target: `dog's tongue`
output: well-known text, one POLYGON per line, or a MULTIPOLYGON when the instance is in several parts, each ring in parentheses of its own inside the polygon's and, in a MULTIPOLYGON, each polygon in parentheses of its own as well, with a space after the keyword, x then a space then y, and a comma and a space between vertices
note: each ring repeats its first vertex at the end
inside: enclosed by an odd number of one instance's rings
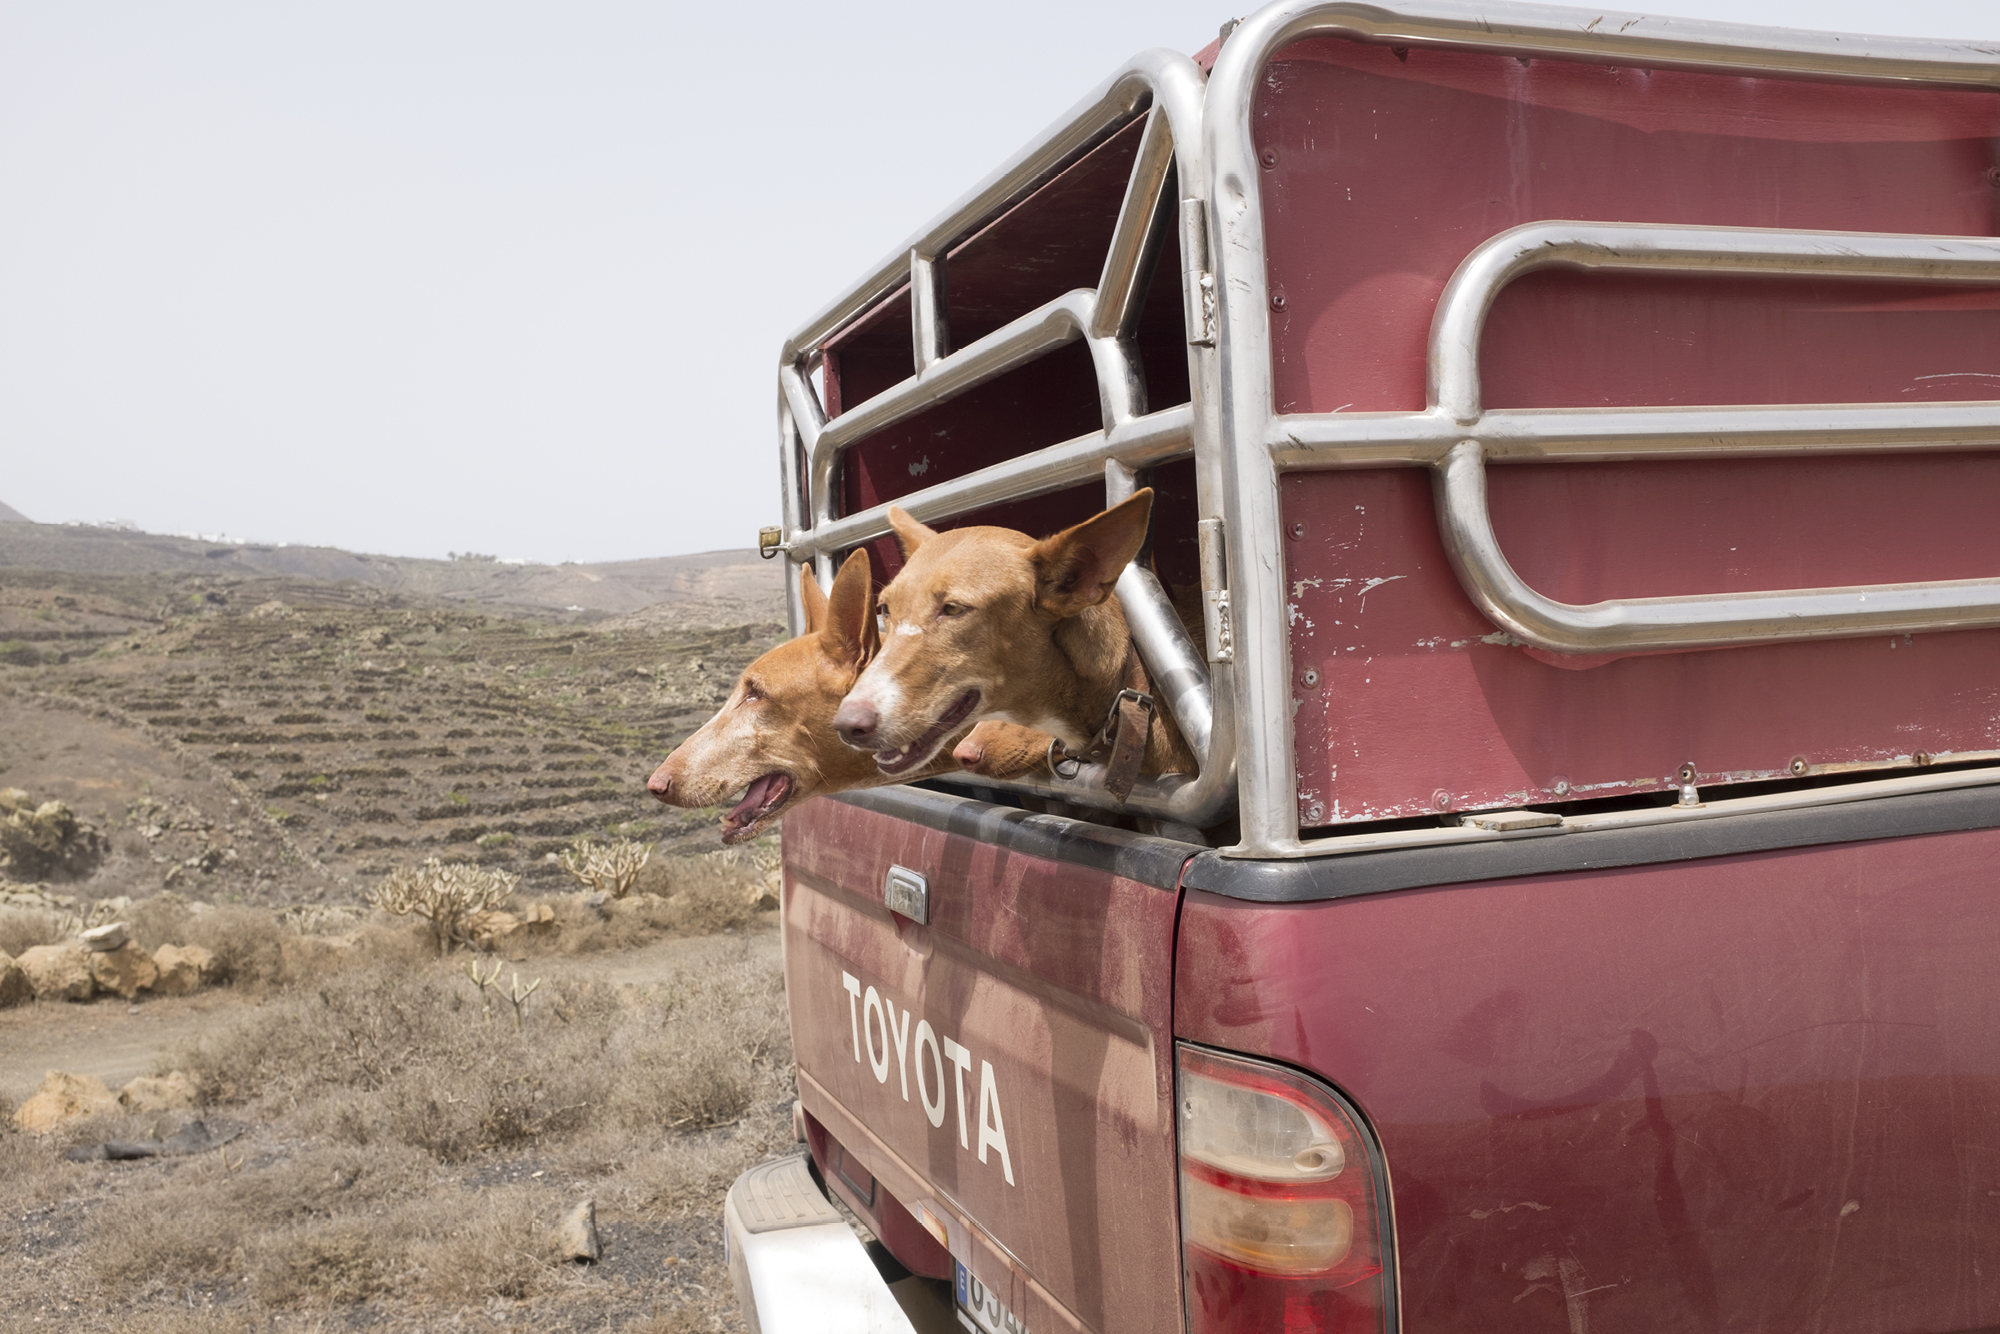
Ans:
POLYGON ((725 817, 725 823, 734 826, 749 823, 782 800, 789 790, 791 783, 789 776, 781 772, 774 772, 762 776, 752 782, 742 799, 725 817))

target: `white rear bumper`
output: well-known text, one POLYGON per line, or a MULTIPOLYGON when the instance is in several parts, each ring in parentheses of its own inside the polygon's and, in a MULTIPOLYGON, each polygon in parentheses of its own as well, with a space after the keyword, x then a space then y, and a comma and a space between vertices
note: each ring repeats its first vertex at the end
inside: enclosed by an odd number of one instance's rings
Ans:
POLYGON ((725 1203, 725 1230, 729 1269, 741 1307, 752 1334, 914 1334, 914 1328, 854 1233, 813 1182, 802 1156, 757 1165, 742 1174, 730 1188, 725 1203))

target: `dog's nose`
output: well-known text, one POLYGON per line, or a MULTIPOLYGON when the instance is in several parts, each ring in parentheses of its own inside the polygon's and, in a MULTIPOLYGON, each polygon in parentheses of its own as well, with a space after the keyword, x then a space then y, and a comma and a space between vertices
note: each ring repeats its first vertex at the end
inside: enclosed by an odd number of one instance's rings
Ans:
POLYGON ((880 721, 876 710, 871 703, 851 697, 843 701, 832 720, 836 732, 847 745, 865 749, 875 736, 880 721))
POLYGON ((974 772, 983 761, 983 745, 968 736, 954 748, 953 756, 961 769, 974 772))
POLYGON ((647 790, 658 799, 664 802, 670 802, 673 778, 669 771, 669 764, 663 763, 651 776, 647 784, 647 790))

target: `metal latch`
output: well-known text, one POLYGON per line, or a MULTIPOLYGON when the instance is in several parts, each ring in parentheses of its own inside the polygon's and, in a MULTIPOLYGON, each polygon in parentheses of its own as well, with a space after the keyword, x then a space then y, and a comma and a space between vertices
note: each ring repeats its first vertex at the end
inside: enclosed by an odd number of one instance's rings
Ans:
POLYGON ((898 865, 892 865, 888 871, 884 888, 884 902, 889 909, 921 925, 928 924, 928 884, 924 875, 898 865))
POLYGON ((773 526, 759 528, 758 541, 758 550, 761 557, 767 560, 776 557, 784 548, 782 528, 773 526))

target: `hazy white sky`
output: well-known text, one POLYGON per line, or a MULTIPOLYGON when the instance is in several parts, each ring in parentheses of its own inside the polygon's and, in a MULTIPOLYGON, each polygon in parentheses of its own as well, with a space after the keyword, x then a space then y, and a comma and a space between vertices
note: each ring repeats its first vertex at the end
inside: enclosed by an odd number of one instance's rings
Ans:
MULTIPOLYGON (((1139 48, 1199 49, 1241 5, 1192 0, 1017 0, 1001 6, 861 0, 837 5, 395 0, 212 3, 207 0, 0 0, 0 500, 41 521, 129 519, 142 526, 432 557, 460 549, 545 560, 597 560, 747 545, 777 515, 772 368, 784 335, 1139 48)), ((2000 37, 2000 6, 1988 0, 1666 0, 1655 12, 1821 28, 1967 38, 2000 37)))

